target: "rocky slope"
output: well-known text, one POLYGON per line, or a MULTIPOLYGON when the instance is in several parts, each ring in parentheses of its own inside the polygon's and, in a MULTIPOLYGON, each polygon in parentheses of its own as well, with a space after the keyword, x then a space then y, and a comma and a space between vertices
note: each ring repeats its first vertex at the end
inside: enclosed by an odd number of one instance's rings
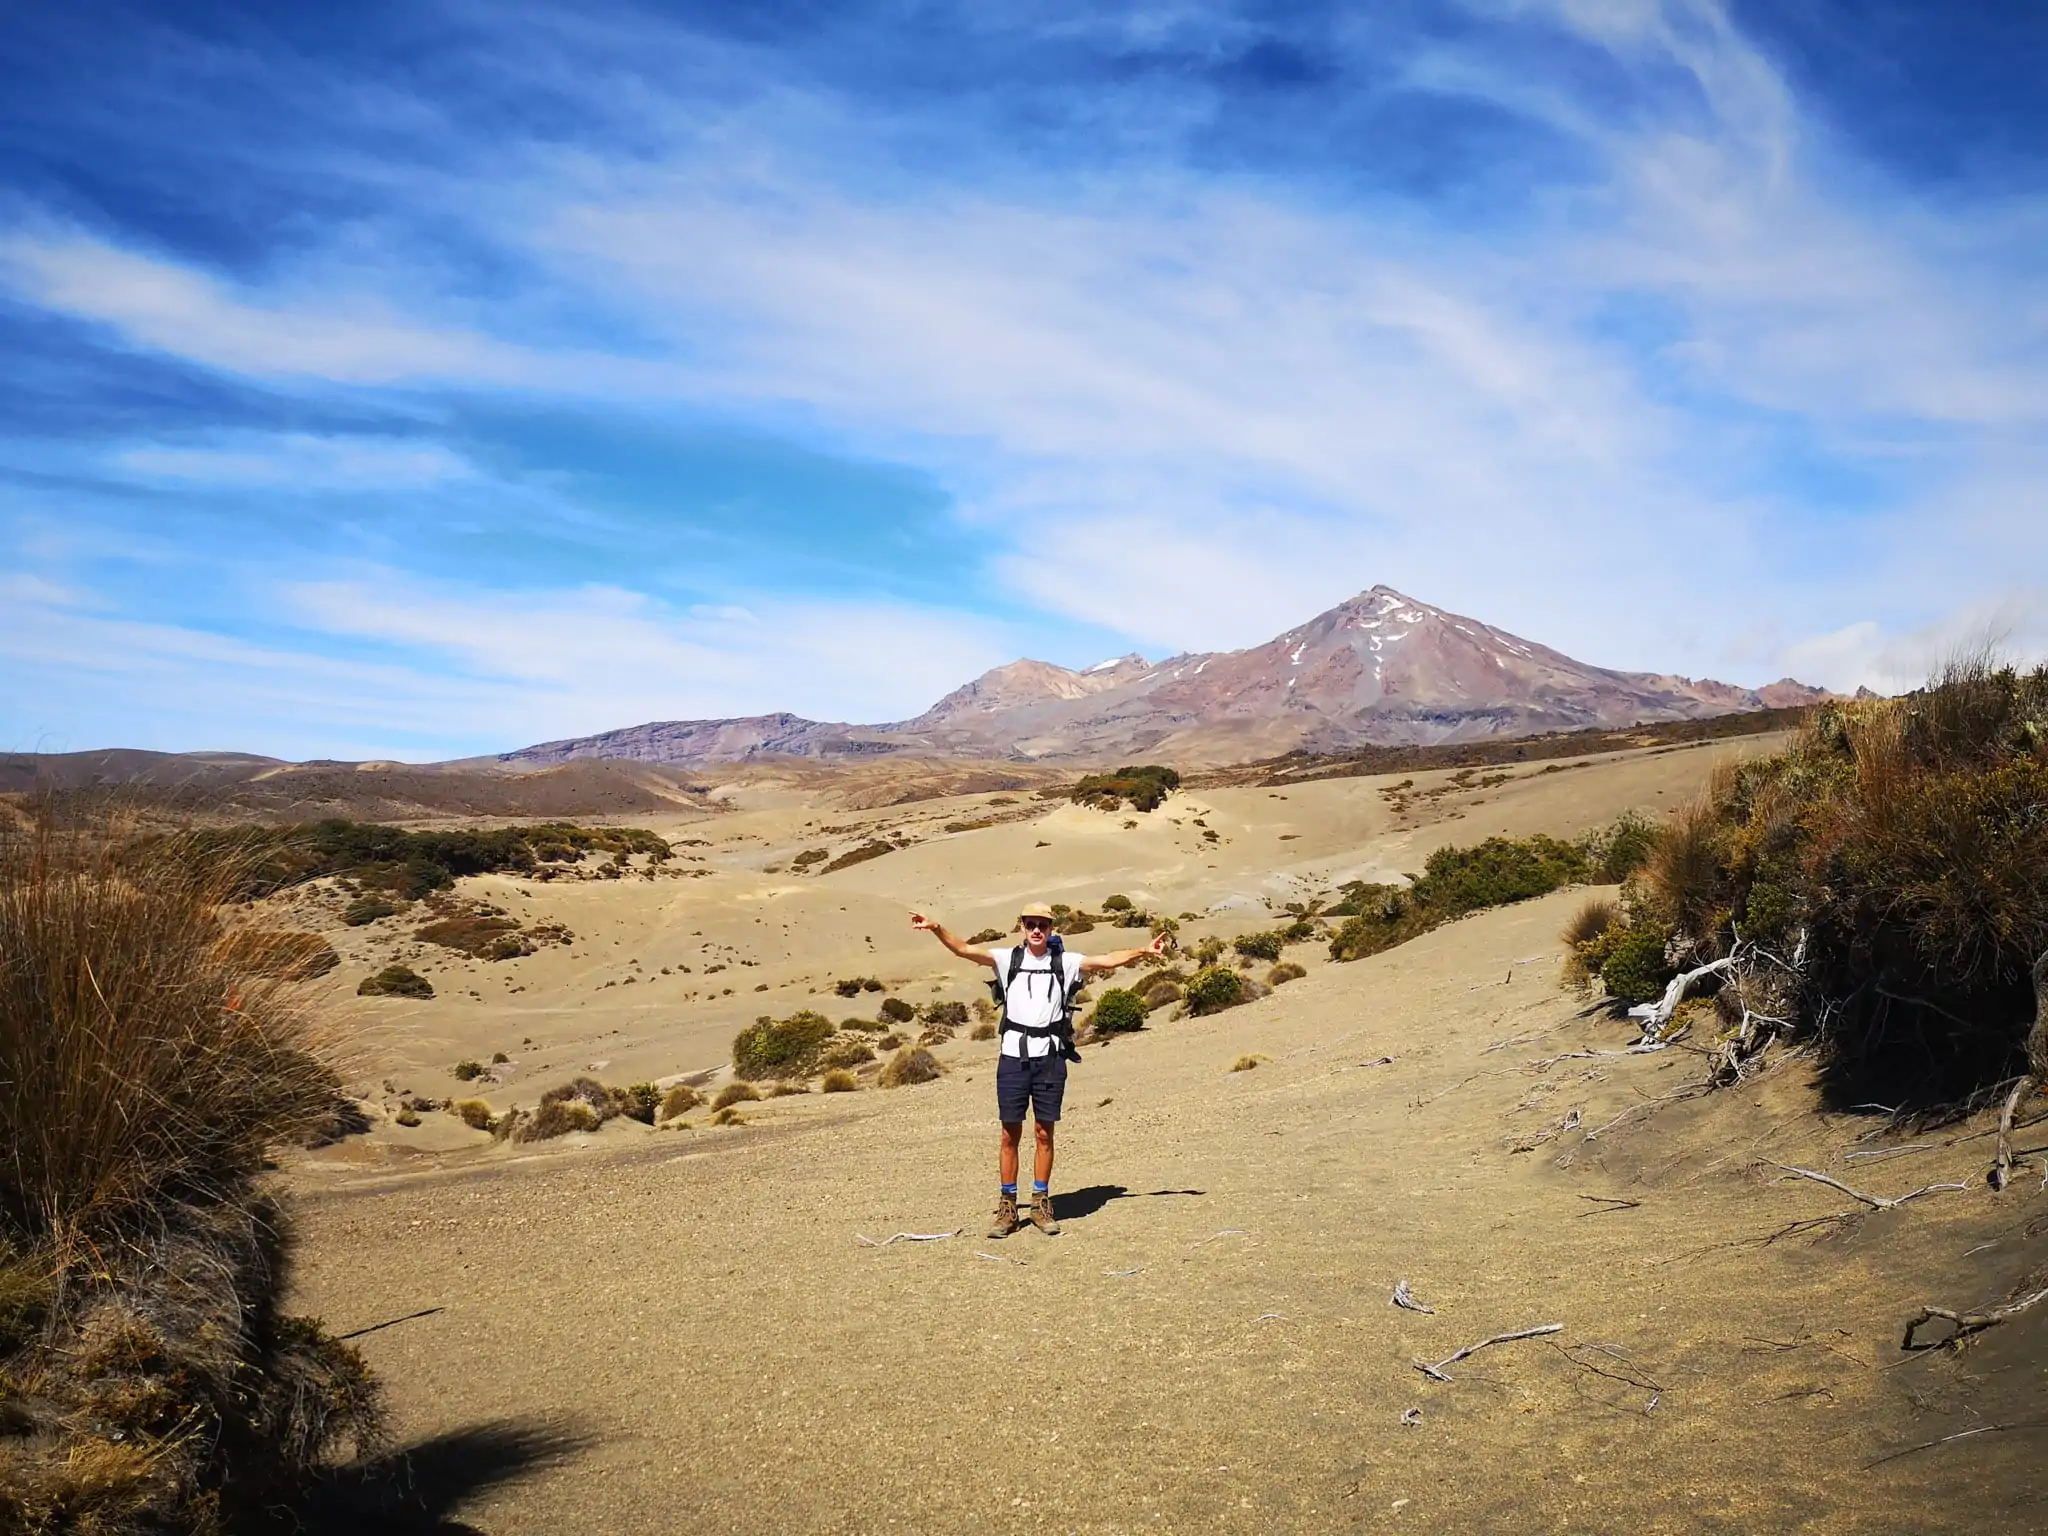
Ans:
POLYGON ((826 758, 895 753, 973 758, 1103 760, 1153 755, 1185 765, 1222 763, 1298 750, 1329 753, 1366 745, 1406 745, 1689 718, 1814 702, 1828 695, 1788 678, 1756 691, 1709 680, 1622 672, 1591 666, 1504 631, 1377 586, 1272 640, 1244 651, 1182 655, 1154 664, 1133 654, 1081 671, 1025 659, 985 673, 911 720, 871 726, 820 723, 785 714, 734 720, 653 723, 589 737, 546 743, 505 755, 505 762, 537 764, 597 756, 693 766, 788 754, 826 758))

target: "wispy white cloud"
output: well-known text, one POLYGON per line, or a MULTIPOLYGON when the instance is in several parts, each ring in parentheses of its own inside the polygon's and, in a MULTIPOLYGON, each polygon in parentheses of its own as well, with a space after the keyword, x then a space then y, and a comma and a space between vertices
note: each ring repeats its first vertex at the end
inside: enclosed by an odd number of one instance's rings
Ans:
POLYGON ((465 457, 436 442, 289 433, 265 435, 244 434, 203 445, 144 444, 120 450, 112 457, 119 468, 145 478, 197 484, 314 490, 395 490, 439 486, 472 478, 478 471, 465 457))

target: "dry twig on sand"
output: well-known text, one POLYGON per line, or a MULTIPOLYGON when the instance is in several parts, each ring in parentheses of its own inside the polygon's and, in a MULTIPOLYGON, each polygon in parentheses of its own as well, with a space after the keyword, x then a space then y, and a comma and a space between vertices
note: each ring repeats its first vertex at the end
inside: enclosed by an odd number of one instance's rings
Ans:
POLYGON ((1859 1191, 1832 1177, 1812 1170, 1771 1162, 1769 1166, 1827 1185, 1876 1210, 1891 1210, 1919 1197, 1933 1193, 1961 1191, 1969 1187, 1967 1183, 1952 1183, 1930 1184, 1893 1198, 1875 1196, 1859 1191))
POLYGON ((2013 1302, 1997 1307, 1974 1311, 1958 1312, 1947 1308, 1924 1306, 1906 1323, 1901 1342, 1901 1349, 1915 1352, 1931 1348, 1957 1345, 1970 1336, 2002 1323, 2048 1298, 2048 1288, 2043 1288, 2013 1302), (1942 1340, 1923 1342, 1917 1338, 1918 1330, 1934 1320, 1948 1321, 1956 1331, 1942 1340))
POLYGON ((862 1234, 856 1234, 858 1241, 872 1247, 885 1247, 899 1241, 928 1242, 950 1239, 959 1235, 964 1228, 947 1232, 926 1234, 906 1232, 899 1232, 883 1240, 877 1240, 862 1234))
POLYGON ((1955 1441, 1981 1435, 2024 1429, 2048 1427, 2048 1419, 2008 1423, 1999 1423, 1975 1427, 1886 1454, 1864 1464, 1863 1470, 1869 1470, 1887 1462, 1955 1441))
POLYGON ((1409 1281, 1405 1278, 1397 1280, 1388 1304, 1426 1315, 1434 1315, 1435 1309, 1420 1303, 1412 1294, 1409 1281))
POLYGON ((1579 1213, 1580 1217, 1609 1213, 1622 1210, 1637 1208, 1643 1203, 1639 1200, 1603 1196, 1592 1194, 1580 1194, 1578 1198, 1591 1202, 1598 1202, 1604 1208, 1579 1213))
POLYGON ((1448 1367, 1490 1346, 1562 1332, 1565 1324, 1553 1323, 1496 1335, 1461 1349, 1433 1365, 1417 1360, 1413 1367, 1435 1380, 1448 1383, 1454 1379, 1446 1373, 1448 1367))

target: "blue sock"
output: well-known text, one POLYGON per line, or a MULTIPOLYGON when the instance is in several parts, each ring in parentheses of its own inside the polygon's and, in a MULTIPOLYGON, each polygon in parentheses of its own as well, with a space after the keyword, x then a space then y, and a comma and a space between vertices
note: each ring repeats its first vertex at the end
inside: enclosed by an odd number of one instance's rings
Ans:
POLYGON ((1043 1195, 1049 1193, 1049 1181, 1033 1179, 1033 1190, 1035 1195, 1043 1195))
POLYGON ((1014 1199, 1017 1192, 1017 1184, 1013 1181, 1000 1184, 1000 1195, 1014 1199))

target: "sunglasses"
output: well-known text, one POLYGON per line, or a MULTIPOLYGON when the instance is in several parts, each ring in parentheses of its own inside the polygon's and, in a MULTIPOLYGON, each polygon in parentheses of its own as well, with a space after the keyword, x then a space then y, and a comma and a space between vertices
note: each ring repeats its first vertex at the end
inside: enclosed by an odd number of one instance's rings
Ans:
POLYGON ((1053 925, 1050 920, 1037 918, 1027 918, 1022 920, 1022 927, 1028 931, 1050 930, 1053 925))

